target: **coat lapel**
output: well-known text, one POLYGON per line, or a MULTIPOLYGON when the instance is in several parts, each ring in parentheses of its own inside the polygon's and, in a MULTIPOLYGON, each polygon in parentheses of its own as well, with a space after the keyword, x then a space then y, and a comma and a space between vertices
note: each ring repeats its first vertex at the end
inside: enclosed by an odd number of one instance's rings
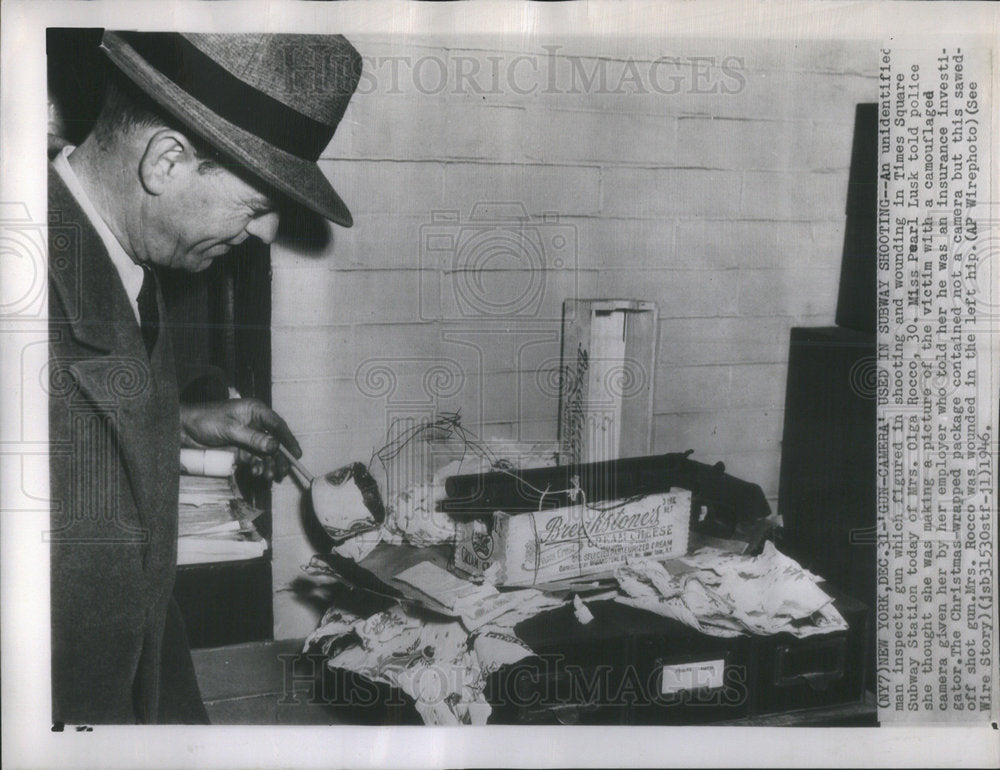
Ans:
POLYGON ((98 351, 127 353, 140 352, 145 356, 140 333, 123 286, 100 237, 56 171, 49 166, 49 272, 50 284, 63 308, 66 329, 79 343, 98 351))
MULTIPOLYGON (((175 529, 171 517, 176 517, 176 488, 178 468, 179 415, 170 346, 166 329, 162 329, 151 357, 147 354, 138 325, 119 276, 97 232, 59 176, 50 165, 49 258, 50 289, 60 306, 61 323, 52 325, 53 347, 61 352, 51 364, 66 370, 50 374, 54 377, 69 376, 80 397, 110 417, 137 511, 151 538, 156 539, 175 529)), ((157 292, 161 318, 165 317, 161 296, 157 292)))

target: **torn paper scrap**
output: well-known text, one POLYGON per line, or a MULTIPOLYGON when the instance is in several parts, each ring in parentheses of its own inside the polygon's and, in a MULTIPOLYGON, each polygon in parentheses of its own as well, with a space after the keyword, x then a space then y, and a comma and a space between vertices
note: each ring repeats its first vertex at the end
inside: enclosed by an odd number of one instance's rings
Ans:
POLYGON ((467 600, 477 601, 497 595, 497 589, 488 585, 476 584, 456 576, 432 562, 420 562, 398 574, 394 579, 405 583, 416 588, 449 609, 455 609, 458 603, 465 602, 462 606, 467 606, 467 600))
POLYGON ((524 620, 546 611, 560 607, 567 603, 569 599, 548 594, 536 589, 524 589, 502 593, 489 603, 487 617, 495 625, 512 628, 524 620))
POLYGON ((331 550, 344 558, 359 562, 369 555, 382 540, 382 530, 371 530, 354 536, 333 545, 331 550))
POLYGON ((495 626, 490 625, 482 628, 473 638, 473 647, 484 673, 489 674, 503 666, 515 663, 533 654, 532 650, 520 640, 516 636, 510 628, 495 626))
POLYGON ((459 613, 463 624, 470 632, 488 623, 495 623, 512 627, 523 620, 547 610, 561 606, 566 600, 546 594, 535 589, 526 589, 506 592, 471 596, 464 599, 456 605, 455 610, 459 613))
POLYGON ((593 621, 594 616, 584 602, 578 595, 574 595, 573 600, 574 614, 577 620, 580 624, 585 625, 593 621))

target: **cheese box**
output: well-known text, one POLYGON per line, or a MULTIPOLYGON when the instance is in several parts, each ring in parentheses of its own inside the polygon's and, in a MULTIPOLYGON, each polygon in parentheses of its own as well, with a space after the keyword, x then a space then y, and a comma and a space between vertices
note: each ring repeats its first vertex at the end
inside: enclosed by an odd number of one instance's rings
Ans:
POLYGON ((530 513, 510 514, 494 513, 491 554, 498 565, 497 585, 524 586, 555 582, 578 577, 605 575, 627 562, 642 559, 665 559, 683 555, 687 550, 691 503, 691 491, 673 488, 666 493, 650 495, 631 501, 610 501, 589 506, 582 504, 530 513))
POLYGON ((456 532, 455 543, 452 565, 459 573, 469 577, 480 578, 493 562, 493 539, 490 531, 491 523, 483 518, 456 520, 455 528, 456 532))

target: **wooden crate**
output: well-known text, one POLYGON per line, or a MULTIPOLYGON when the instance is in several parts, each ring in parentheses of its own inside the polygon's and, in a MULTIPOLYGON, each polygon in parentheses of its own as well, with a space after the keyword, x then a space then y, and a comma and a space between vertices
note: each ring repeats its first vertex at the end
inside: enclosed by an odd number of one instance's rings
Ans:
POLYGON ((618 300, 573 299, 564 301, 563 312, 561 365, 562 370, 559 415, 560 463, 593 462, 650 454, 657 331, 657 309, 655 303, 638 300, 618 300))

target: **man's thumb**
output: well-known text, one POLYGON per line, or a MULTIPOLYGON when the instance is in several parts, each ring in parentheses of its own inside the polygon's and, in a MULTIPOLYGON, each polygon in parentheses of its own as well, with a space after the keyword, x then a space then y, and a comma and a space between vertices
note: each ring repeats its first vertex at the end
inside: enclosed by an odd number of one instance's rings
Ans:
POLYGON ((258 454, 270 454, 278 450, 277 440, 268 434, 242 425, 237 425, 232 427, 229 440, 258 454))

